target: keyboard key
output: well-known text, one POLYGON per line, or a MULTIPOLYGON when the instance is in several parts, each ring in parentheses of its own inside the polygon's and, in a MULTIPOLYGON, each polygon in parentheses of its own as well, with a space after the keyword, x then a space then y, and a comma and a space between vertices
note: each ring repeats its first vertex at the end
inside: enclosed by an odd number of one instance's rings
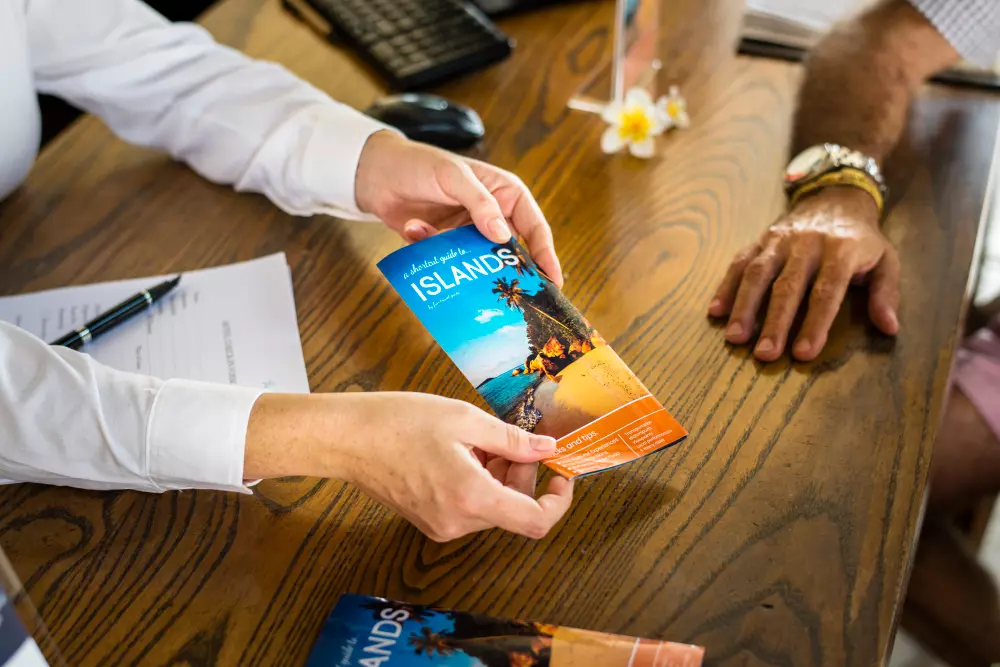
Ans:
POLYGON ((381 60, 386 61, 394 57, 396 53, 395 49, 387 42, 378 42, 370 46, 371 53, 381 60))
POLYGON ((396 57, 389 61, 386 64, 389 69, 395 72, 398 72, 411 65, 409 60, 405 58, 400 57, 396 57))
POLYGON ((428 68, 432 63, 432 61, 426 58, 417 58, 419 59, 412 60, 408 66, 400 70, 399 74, 402 76, 408 76, 413 73, 421 71, 428 68))

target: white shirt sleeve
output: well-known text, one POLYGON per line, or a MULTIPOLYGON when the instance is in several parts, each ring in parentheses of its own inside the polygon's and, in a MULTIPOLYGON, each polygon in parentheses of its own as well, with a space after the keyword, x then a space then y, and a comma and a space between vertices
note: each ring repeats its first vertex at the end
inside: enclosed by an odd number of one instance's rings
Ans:
POLYGON ((911 4, 926 17, 931 24, 944 36, 964 59, 984 67, 992 68, 996 65, 1000 54, 1000 0, 910 0, 911 4))
POLYGON ((63 98, 103 119, 115 133, 129 142, 165 150, 210 180, 234 185, 238 190, 261 192, 286 212, 298 215, 322 213, 353 219, 372 219, 358 211, 354 196, 354 180, 360 154, 370 134, 387 127, 338 102, 275 64, 256 60, 216 43, 202 27, 193 24, 171 23, 139 0, 20 0, 25 3, 30 56, 37 89, 63 98))
MULTIPOLYGON (((359 211, 353 195, 358 158, 370 134, 388 128, 337 102, 275 64, 256 61, 214 42, 205 30, 193 24, 171 24, 139 0, 15 0, 24 3, 30 61, 36 89, 64 98, 103 119, 116 134, 133 143, 162 149, 211 180, 264 194, 286 212, 301 215, 324 213, 354 219, 371 219, 359 211)), ((242 478, 244 444, 250 411, 260 392, 254 390, 178 380, 164 381, 105 368, 86 355, 49 345, 16 328, 0 322, 0 478, 102 489, 131 488, 157 492, 170 489, 205 488, 248 492, 242 478)))
POLYGON ((165 380, 117 371, 95 362, 90 356, 64 348, 51 346, 9 323, 0 323, 0 478, 95 489, 136 489, 155 492, 177 489, 197 488, 249 492, 243 480, 244 445, 250 410, 261 392, 254 389, 181 380, 165 380))

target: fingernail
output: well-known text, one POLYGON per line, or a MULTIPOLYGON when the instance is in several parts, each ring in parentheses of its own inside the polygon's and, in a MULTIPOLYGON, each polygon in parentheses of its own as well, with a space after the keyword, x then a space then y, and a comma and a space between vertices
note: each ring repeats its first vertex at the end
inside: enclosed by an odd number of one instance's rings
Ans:
POLYGON ((756 347, 756 353, 761 354, 765 354, 774 350, 775 346, 771 340, 767 338, 762 338, 758 343, 756 347))
POLYGON ((709 312, 713 314, 718 313, 722 305, 721 299, 716 298, 711 301, 709 308, 709 312))
POLYGON ((726 332, 726 336, 732 338, 741 336, 743 332, 743 328, 741 324, 737 322, 733 322, 727 327, 726 332))
POLYGON ((890 309, 887 313, 887 317, 891 328, 898 331, 899 325, 897 316, 895 312, 890 309))
POLYGON ((562 275, 562 271, 561 264, 554 250, 551 253, 553 263, 556 269, 557 279, 556 277, 557 283, 561 288, 564 279, 562 275))
POLYGON ((511 233, 506 221, 500 218, 493 218, 488 224, 489 229, 499 242, 507 242, 511 237, 511 233))
POLYGON ((532 436, 531 443, 532 448, 536 451, 543 452, 553 451, 556 447, 556 442, 553 438, 545 436, 532 436))
POLYGON ((799 354, 804 354, 809 352, 811 348, 811 345, 809 341, 805 339, 801 339, 795 343, 793 350, 794 353, 799 354))
POLYGON ((428 230, 424 227, 420 225, 415 225, 408 229, 406 233, 412 240, 416 241, 420 241, 425 239, 428 235, 428 230))

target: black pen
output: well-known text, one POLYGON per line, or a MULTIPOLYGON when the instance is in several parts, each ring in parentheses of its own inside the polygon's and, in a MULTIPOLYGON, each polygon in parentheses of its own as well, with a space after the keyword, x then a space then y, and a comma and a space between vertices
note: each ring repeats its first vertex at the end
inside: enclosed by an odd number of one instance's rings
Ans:
POLYGON ((71 332, 50 344, 74 349, 79 349, 101 335, 151 307, 154 303, 172 290, 180 282, 181 276, 177 276, 129 298, 88 322, 81 328, 71 332))

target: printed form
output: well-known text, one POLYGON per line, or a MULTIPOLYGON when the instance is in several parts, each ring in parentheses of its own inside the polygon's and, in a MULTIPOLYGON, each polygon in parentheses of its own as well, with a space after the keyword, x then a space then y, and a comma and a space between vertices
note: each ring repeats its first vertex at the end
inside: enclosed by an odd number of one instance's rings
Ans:
MULTIPOLYGON (((102 363, 120 370, 168 379, 179 378, 245 386, 281 392, 309 393, 309 387, 298 329, 290 271, 283 252, 250 261, 184 273, 179 285, 150 309, 105 334, 81 350, 102 363)), ((143 278, 70 287, 0 298, 0 318, 50 342, 81 325, 123 300, 173 276, 156 276, 143 278)))

